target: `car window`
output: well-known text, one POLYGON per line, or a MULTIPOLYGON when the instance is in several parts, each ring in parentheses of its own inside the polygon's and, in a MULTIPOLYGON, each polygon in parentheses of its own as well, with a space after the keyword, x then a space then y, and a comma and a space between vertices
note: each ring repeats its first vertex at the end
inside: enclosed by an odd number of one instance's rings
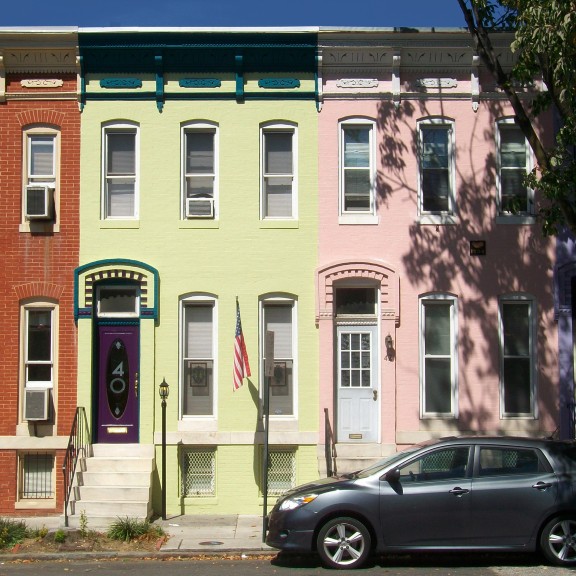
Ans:
POLYGON ((434 481, 461 478, 465 477, 467 469, 469 452, 469 447, 451 447, 430 452, 412 461, 400 468, 400 480, 410 482, 434 481))
POLYGON ((508 475, 531 474, 542 471, 540 461, 537 452, 531 449, 513 448, 483 447, 480 449, 479 470, 479 476, 493 476, 508 475))

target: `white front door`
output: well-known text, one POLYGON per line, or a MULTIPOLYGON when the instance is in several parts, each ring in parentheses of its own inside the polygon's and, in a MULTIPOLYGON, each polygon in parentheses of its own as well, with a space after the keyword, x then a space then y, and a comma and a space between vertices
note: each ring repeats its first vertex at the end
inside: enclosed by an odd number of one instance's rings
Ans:
POLYGON ((378 442, 379 404, 378 349, 378 337, 377 326, 337 326, 337 442, 378 442))

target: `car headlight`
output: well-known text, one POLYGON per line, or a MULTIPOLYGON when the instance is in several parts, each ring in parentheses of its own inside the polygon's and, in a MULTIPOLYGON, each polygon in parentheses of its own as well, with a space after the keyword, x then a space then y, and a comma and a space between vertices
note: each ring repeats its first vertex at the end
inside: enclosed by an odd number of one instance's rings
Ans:
POLYGON ((282 502, 279 507, 280 511, 292 510, 305 505, 315 500, 318 496, 318 494, 311 493, 313 494, 307 494, 300 496, 289 497, 282 502))

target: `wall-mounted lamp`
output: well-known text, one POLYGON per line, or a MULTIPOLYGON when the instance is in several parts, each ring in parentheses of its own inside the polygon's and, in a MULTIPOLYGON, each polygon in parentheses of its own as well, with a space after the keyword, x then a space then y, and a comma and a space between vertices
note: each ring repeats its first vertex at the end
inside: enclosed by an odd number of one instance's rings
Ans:
POLYGON ((394 343, 392 336, 389 333, 385 338, 385 344, 387 357, 389 361, 393 361, 395 356, 394 343))

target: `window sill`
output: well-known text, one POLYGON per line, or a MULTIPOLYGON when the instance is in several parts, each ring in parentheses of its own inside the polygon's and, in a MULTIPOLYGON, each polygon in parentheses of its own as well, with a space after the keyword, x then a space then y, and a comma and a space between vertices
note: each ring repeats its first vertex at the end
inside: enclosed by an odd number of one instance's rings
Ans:
POLYGON ((15 503, 15 509, 43 510, 54 509, 56 508, 56 499, 47 499, 37 500, 31 499, 29 500, 22 500, 15 503))
POLYGON ((338 223, 341 225, 375 225, 379 224, 379 218, 377 215, 369 214, 340 214, 338 223))
POLYGON ((39 233, 47 234, 60 232, 60 227, 59 223, 55 223, 51 221, 29 223, 31 222, 27 221, 19 224, 19 233, 28 233, 32 234, 39 233))
POLYGON ((178 227, 181 229, 218 229, 220 226, 219 220, 206 218, 206 219, 199 219, 193 219, 181 220, 178 227))
POLYGON ((184 506, 186 507, 190 506, 191 507, 207 505, 212 506, 219 504, 218 497, 214 496, 204 496, 200 497, 188 496, 183 496, 182 499, 184 506))
POLYGON ((458 416, 454 414, 421 414, 420 419, 423 420, 457 420, 458 416))
POLYGON ((513 215, 499 214, 496 218, 496 224, 513 225, 534 225, 536 222, 536 217, 531 215, 513 215))
POLYGON ((140 229, 140 220, 100 220, 100 229, 140 229))
POLYGON ((273 220, 260 220, 260 229, 299 229, 299 220, 273 220))
POLYGON ((416 223, 422 225, 455 225, 459 224, 459 220, 457 216, 453 214, 424 214, 426 215, 421 215, 416 219, 416 223))

